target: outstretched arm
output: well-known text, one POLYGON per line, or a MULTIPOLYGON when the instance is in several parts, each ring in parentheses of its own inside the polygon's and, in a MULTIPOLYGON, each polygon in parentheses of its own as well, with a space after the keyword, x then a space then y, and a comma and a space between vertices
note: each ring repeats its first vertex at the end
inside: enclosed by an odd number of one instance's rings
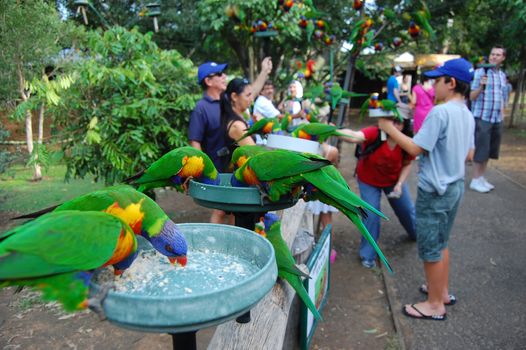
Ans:
POLYGON ((414 143, 412 139, 404 134, 394 126, 392 119, 382 118, 378 118, 379 127, 385 132, 403 149, 411 155, 415 157, 424 152, 425 150, 419 146, 414 143))
POLYGON ((346 128, 338 130, 339 133, 348 135, 349 137, 342 136, 338 136, 341 140, 346 142, 353 143, 360 143, 366 140, 364 133, 361 131, 356 131, 346 128))
POLYGON ((265 82, 268 78, 272 70, 272 62, 271 57, 265 57, 262 62, 261 65, 261 70, 258 76, 254 82, 252 84, 252 94, 254 100, 259 94, 263 87, 265 82))

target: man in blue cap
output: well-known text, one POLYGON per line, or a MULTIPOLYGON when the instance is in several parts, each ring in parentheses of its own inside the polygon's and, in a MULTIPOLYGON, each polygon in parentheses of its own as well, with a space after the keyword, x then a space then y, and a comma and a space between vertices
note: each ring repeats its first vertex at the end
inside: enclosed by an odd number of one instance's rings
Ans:
MULTIPOLYGON (((198 84, 203 88, 203 97, 197 103, 191 114, 188 132, 188 136, 191 146, 203 151, 209 156, 220 173, 226 171, 225 167, 226 165, 225 159, 226 155, 221 152, 225 150, 225 135, 221 132, 220 125, 220 118, 221 114, 220 103, 221 94, 226 91, 227 83, 227 77, 225 71, 229 64, 221 64, 214 62, 206 62, 198 67, 198 72, 197 76, 198 84)), ((260 73, 252 85, 256 95, 260 91, 264 83, 268 77, 272 69, 272 63, 269 56, 262 61, 260 73)), ((225 212, 218 210, 213 210, 211 220, 212 223, 223 223, 225 212)))
POLYGON ((426 283, 418 289, 427 296, 427 300, 419 303, 404 305, 402 312, 408 317, 441 321, 446 319, 446 305, 452 305, 457 302, 455 296, 449 293, 448 285, 449 271, 449 259, 448 242, 450 233, 464 190, 465 161, 472 158, 474 150, 474 135, 475 123, 472 115, 465 103, 465 97, 470 89, 470 83, 473 78, 474 69, 470 63, 463 59, 453 59, 424 75, 435 79, 434 87, 437 100, 444 102, 431 110, 418 133, 412 139, 402 133, 393 125, 392 119, 379 119, 379 127, 390 135, 406 152, 415 157, 419 155, 419 174, 416 207, 416 231, 419 257, 423 260, 426 283))

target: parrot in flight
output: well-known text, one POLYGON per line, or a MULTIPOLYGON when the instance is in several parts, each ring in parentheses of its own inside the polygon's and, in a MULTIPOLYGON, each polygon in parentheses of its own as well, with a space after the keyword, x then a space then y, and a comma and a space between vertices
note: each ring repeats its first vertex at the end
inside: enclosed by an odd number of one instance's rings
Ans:
POLYGON ((244 165, 234 172, 231 181, 232 186, 255 186, 272 202, 279 200, 281 196, 298 192, 303 188, 306 193, 306 200, 318 199, 326 204, 332 205, 341 210, 358 228, 360 232, 371 244, 388 269, 392 270, 384 255, 360 219, 367 214, 365 209, 383 218, 387 219, 383 214, 351 191, 341 174, 329 161, 318 155, 282 150, 274 150, 256 155, 248 159, 244 165))
POLYGON ((94 302, 101 300, 88 300, 88 286, 92 270, 105 266, 118 264, 135 258, 137 250, 137 240, 131 228, 122 219, 103 212, 58 211, 47 214, 0 234, 0 288, 10 286, 31 287, 42 291, 44 300, 58 300, 67 311, 75 311, 94 306, 94 302))
POLYGON ((291 285, 303 302, 309 309, 316 319, 320 320, 323 318, 310 298, 303 284, 301 277, 311 278, 296 266, 295 261, 281 233, 281 224, 277 215, 272 213, 267 213, 262 219, 264 226, 264 235, 270 242, 274 248, 279 277, 285 280, 291 285))
POLYGON ((168 152, 146 169, 124 180, 124 182, 138 186, 138 191, 142 192, 151 189, 168 186, 173 187, 180 192, 186 192, 188 186, 187 182, 191 179, 205 184, 218 185, 220 181, 217 170, 209 157, 203 152, 195 148, 188 146, 183 146, 168 152))
POLYGON ((277 118, 263 118, 258 121, 248 129, 247 129, 243 135, 240 139, 236 140, 236 143, 254 134, 266 135, 271 133, 278 134, 281 130, 280 123, 277 118))
MULTIPOLYGON (((14 218, 15 219, 34 218, 44 213, 52 211, 57 212, 69 210, 73 210, 85 212, 100 211, 116 216, 128 224, 136 235, 141 235, 151 243, 154 248, 169 259, 172 264, 178 263, 180 265, 185 266, 187 262, 187 243, 183 234, 176 225, 164 212, 155 201, 144 194, 127 185, 119 185, 88 193, 57 206, 14 218)), ((123 272, 116 269, 114 274, 119 274, 123 272)))
POLYGON ((296 128, 292 131, 291 136, 299 138, 313 141, 317 141, 322 143, 328 138, 332 136, 343 136, 348 137, 348 135, 343 134, 337 131, 338 130, 336 126, 327 124, 319 123, 310 123, 306 124, 301 124, 296 128))

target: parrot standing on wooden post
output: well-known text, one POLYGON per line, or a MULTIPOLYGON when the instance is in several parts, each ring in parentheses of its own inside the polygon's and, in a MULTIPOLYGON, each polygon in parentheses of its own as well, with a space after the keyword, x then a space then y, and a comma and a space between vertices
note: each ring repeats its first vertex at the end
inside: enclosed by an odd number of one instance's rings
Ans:
POLYGON ((88 285, 92 270, 109 265, 113 265, 135 256, 137 249, 136 237, 131 228, 122 220, 107 213, 99 212, 61 211, 47 214, 0 234, 0 287, 14 286, 31 287, 42 291, 44 300, 58 300, 68 312, 93 306, 101 300, 88 300, 88 285))
POLYGON ((307 274, 303 272, 297 267, 291 252, 281 234, 281 224, 277 215, 272 213, 268 213, 263 217, 264 229, 264 235, 270 242, 274 248, 279 277, 287 281, 293 288, 303 302, 313 314, 316 319, 321 320, 322 317, 306 291, 301 278, 303 277, 310 278, 307 274))

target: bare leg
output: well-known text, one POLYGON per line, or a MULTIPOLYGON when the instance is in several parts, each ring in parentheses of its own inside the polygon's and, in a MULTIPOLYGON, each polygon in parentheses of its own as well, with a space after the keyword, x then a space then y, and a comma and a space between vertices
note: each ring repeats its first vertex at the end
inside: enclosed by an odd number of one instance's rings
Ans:
MULTIPOLYGON (((424 262, 424 267, 428 289, 428 298, 426 301, 415 304, 416 308, 426 315, 442 315, 447 311, 445 310, 443 293, 447 290, 447 274, 448 268, 445 263, 449 261, 443 255, 441 260, 437 262, 424 262)), ((419 317, 420 315, 409 305, 405 305, 405 310, 412 315, 419 317)))
MULTIPOLYGON (((326 213, 321 213, 319 214, 320 218, 320 220, 322 227, 322 231, 328 224, 332 224, 332 213, 330 212, 326 213)), ((332 233, 332 229, 331 227, 331 231, 332 233)))
POLYGON ((484 175, 485 172, 487 167, 488 161, 486 161, 481 163, 475 162, 473 162, 473 179, 478 178, 484 175))
POLYGON ((210 219, 210 223, 222 224, 224 223, 224 219, 226 215, 226 214, 224 211, 216 209, 212 209, 212 214, 210 219))

